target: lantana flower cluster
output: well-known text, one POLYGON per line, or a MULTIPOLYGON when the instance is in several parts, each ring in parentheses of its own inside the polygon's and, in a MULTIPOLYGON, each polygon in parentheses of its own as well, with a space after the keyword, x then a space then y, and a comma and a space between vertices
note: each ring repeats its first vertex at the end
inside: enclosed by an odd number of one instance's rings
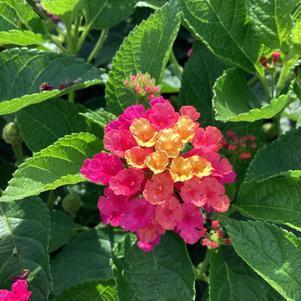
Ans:
POLYGON ((229 161, 220 155, 219 151, 222 147, 223 136, 218 128, 211 126, 204 128, 197 121, 201 116, 193 106, 182 106, 178 113, 170 101, 161 97, 153 97, 150 101, 148 109, 139 104, 130 106, 115 120, 106 125, 104 136, 104 146, 106 150, 85 161, 80 172, 91 181, 107 186, 104 190, 104 195, 99 198, 98 207, 100 211, 102 221, 113 226, 119 226, 136 234, 138 241, 138 246, 145 251, 151 251, 159 242, 161 237, 167 230, 174 231, 180 235, 187 244, 194 244, 205 235, 206 231, 204 224, 203 215, 207 212, 226 212, 231 202, 225 192, 224 184, 233 182, 236 176, 229 161))
POLYGON ((14 279, 14 280, 10 290, 2 289, 0 289, 0 301, 26 301, 30 300, 31 295, 31 291, 28 290, 28 284, 26 278, 26 276, 21 276, 14 279))

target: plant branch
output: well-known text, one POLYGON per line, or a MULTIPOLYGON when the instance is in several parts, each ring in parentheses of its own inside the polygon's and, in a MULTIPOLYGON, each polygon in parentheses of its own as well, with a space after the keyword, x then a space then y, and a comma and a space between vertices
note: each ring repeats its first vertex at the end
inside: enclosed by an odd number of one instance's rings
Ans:
POLYGON ((13 143, 15 144, 11 144, 13 150, 17 160, 17 165, 20 165, 24 160, 24 156, 23 152, 22 143, 13 143))
POLYGON ((196 268, 195 270, 196 274, 196 278, 200 280, 204 281, 208 283, 208 278, 206 274, 206 272, 210 263, 211 258, 213 253, 212 252, 211 250, 207 249, 204 259, 196 268))
POLYGON ((103 30, 102 30, 98 39, 95 45, 95 46, 89 56, 87 61, 88 61, 89 64, 94 58, 98 52, 99 52, 103 45, 107 37, 109 30, 110 29, 105 29, 103 30))

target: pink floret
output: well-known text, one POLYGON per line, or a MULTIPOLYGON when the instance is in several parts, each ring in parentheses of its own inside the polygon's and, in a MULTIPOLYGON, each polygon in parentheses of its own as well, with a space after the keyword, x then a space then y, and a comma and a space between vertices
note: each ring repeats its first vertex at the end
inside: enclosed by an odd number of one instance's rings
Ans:
POLYGON ((122 217, 121 216, 120 223, 121 227, 128 231, 132 231, 134 232, 152 223, 154 216, 155 209, 154 206, 142 198, 136 198, 129 201, 125 212, 122 217))
POLYGON ((10 300, 9 298, 8 301, 28 301, 31 295, 31 293, 32 292, 28 291, 28 285, 26 280, 18 280, 12 284, 12 291, 15 297, 15 299, 10 300))
POLYGON ((164 172, 166 173, 156 174, 158 175, 153 175, 151 179, 146 182, 145 187, 143 193, 144 198, 151 203, 155 205, 157 204, 161 204, 169 200, 172 196, 174 187, 174 183, 171 178, 169 172, 164 172))
POLYGON ((132 196, 136 194, 141 191, 142 185, 144 181, 144 173, 142 170, 134 168, 128 168, 122 170, 113 177, 111 179, 109 183, 109 188, 117 195, 132 196))
POLYGON ((199 119, 200 117, 200 113, 196 111, 195 107, 191 106, 182 106, 180 110, 180 114, 183 116, 188 116, 191 120, 195 121, 199 119))
POLYGON ((121 122, 123 122, 128 125, 128 129, 135 118, 139 118, 144 117, 145 111, 145 107, 142 105, 132 105, 125 109, 125 110, 123 113, 119 118, 121 122))
POLYGON ((188 203, 183 203, 182 206, 183 217, 181 221, 177 225, 175 231, 182 237, 185 242, 189 244, 193 244, 197 242, 204 235, 205 231, 203 224, 203 218, 201 213, 199 209, 193 205, 188 203))
POLYGON ((173 126, 177 121, 179 117, 179 114, 175 112, 174 107, 167 101, 163 102, 159 102, 154 104, 151 109, 147 111, 147 116, 146 116, 150 122, 157 130, 161 130, 173 126))
POLYGON ((219 181, 212 177, 206 177, 201 180, 199 185, 201 190, 203 191, 206 205, 210 206, 214 211, 220 212, 224 212, 228 210, 230 204, 230 200, 229 199, 225 194, 225 187, 219 181))
POLYGON ((121 160, 117 156, 110 154, 104 153, 100 153, 96 155, 91 159, 86 159, 83 164, 83 165, 80 171, 82 175, 91 181, 95 183, 100 183, 104 185, 107 185, 112 177, 116 175, 120 171, 124 168, 121 160))
POLYGON ((137 145, 137 144, 133 136, 129 130, 122 129, 118 130, 116 130, 112 129, 112 130, 105 132, 104 139, 104 146, 107 150, 120 157, 124 157, 125 151, 137 145))
POLYGON ((204 153, 210 153, 219 151, 222 146, 222 142, 223 138, 222 134, 218 128, 210 126, 209 126, 205 129, 201 128, 197 128, 195 136, 193 140, 193 144, 195 148, 200 149, 204 153))
POLYGON ((184 182, 183 186, 182 186, 180 194, 184 202, 193 204, 194 205, 198 207, 203 207, 205 203, 205 196, 203 191, 200 186, 201 180, 200 180, 196 178, 192 178, 191 180, 184 182))
POLYGON ((156 207, 155 215, 156 219, 157 222, 166 230, 173 230, 175 227, 177 223, 181 221, 183 216, 182 209, 181 205, 176 197, 173 196, 172 198, 165 203, 156 207))
POLYGON ((104 191, 104 196, 101 196, 98 201, 98 208, 100 212, 102 222, 106 224, 110 224, 113 226, 119 226, 121 217, 124 213, 126 210, 128 203, 128 197, 120 195, 115 195, 114 192, 107 187, 104 191))
POLYGON ((155 240, 149 243, 148 243, 141 241, 139 241, 139 239, 137 244, 140 249, 145 252, 150 252, 154 250, 152 249, 156 248, 154 247, 160 243, 160 236, 158 235, 155 240))

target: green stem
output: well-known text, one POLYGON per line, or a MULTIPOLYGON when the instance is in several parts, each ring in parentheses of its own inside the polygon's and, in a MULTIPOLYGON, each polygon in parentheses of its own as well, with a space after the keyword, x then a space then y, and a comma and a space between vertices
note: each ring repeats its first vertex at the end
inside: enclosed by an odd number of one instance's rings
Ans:
POLYGON ((54 192, 55 191, 51 190, 48 195, 47 201, 47 205, 49 209, 53 209, 55 204, 56 197, 54 192))
POLYGON ((36 5, 35 1, 33 0, 26 0, 26 1, 32 8, 36 13, 38 15, 39 15, 41 19, 42 19, 53 26, 55 25, 52 21, 43 10, 39 9, 36 5))
POLYGON ((17 165, 20 165, 24 160, 24 156, 23 152, 22 143, 19 143, 15 144, 11 144, 15 155, 17 160, 17 165))
POLYGON ((72 90, 68 93, 68 100, 70 103, 74 103, 75 96, 75 92, 76 91, 72 90))
POLYGON ((67 44, 68 52, 71 54, 77 53, 76 52, 74 48, 73 42, 72 29, 72 24, 68 22, 66 25, 67 35, 67 44))
POLYGON ((83 44, 89 33, 91 29, 91 25, 87 25, 81 35, 77 43, 76 48, 76 53, 79 52, 83 44))
POLYGON ((175 67, 180 76, 181 76, 183 72, 183 68, 179 63, 176 58, 173 51, 172 50, 170 57, 170 61, 175 67))
POLYGON ((263 87, 264 90, 267 97, 270 98, 271 96, 271 94, 269 86, 267 81, 265 77, 261 77, 259 74, 259 78, 263 87))
POLYGON ((107 37, 109 30, 110 29, 105 29, 101 31, 99 38, 97 41, 95 46, 89 56, 87 61, 90 63, 96 55, 101 49, 107 37))
POLYGON ((206 272, 210 263, 211 258, 213 253, 212 252, 211 250, 207 249, 204 259, 196 268, 196 278, 203 281, 208 282, 208 278, 206 274, 206 272))

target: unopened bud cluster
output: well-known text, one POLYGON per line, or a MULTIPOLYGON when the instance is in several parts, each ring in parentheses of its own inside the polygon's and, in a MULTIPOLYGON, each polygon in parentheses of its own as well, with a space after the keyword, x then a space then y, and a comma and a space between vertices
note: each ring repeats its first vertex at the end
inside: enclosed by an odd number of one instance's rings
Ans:
POLYGON ((278 51, 274 51, 271 55, 271 56, 267 58, 266 56, 262 56, 260 60, 261 65, 266 69, 268 69, 273 65, 275 65, 281 62, 281 53, 278 51))

